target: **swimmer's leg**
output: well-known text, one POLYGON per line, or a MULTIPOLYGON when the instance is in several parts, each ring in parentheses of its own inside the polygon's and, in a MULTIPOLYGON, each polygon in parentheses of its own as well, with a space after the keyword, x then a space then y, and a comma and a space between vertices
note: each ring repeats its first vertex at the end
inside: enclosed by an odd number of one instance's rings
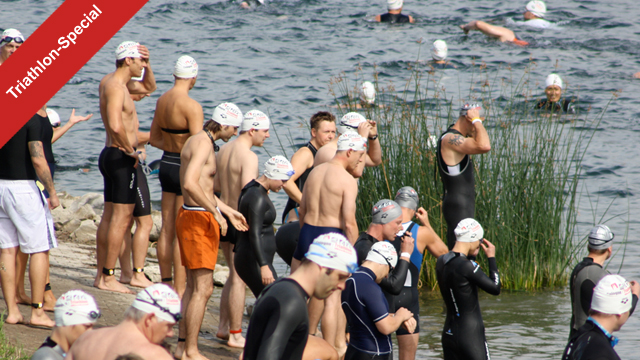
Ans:
POLYGON ((96 247, 97 269, 97 273, 94 282, 93 287, 99 287, 100 282, 102 275, 102 269, 104 266, 106 256, 107 248, 107 235, 113 212, 113 202, 104 202, 104 209, 100 224, 99 224, 96 237, 96 247))
MULTIPOLYGON (((136 222, 136 228, 132 243, 133 263, 133 267, 137 269, 144 269, 145 261, 147 253, 149 240, 149 236, 153 226, 153 221, 151 215, 146 215, 134 218, 136 222)), ((154 283, 147 279, 144 272, 133 272, 133 276, 130 283, 133 286, 145 288, 152 285, 154 283)))
POLYGON ((220 317, 219 328, 216 336, 221 339, 228 340, 227 346, 244 348, 245 340, 241 333, 231 333, 231 331, 236 331, 241 330, 243 311, 244 313, 245 295, 245 284, 235 270, 234 255, 232 249, 234 245, 229 242, 221 242, 220 247, 222 248, 225 259, 230 271, 229 276, 223 288, 220 303, 220 317))
POLYGON ((132 219, 129 227, 125 234, 121 248, 119 257, 119 261, 121 272, 120 279, 120 283, 125 284, 130 284, 131 280, 133 276, 133 269, 131 263, 131 251, 132 243, 131 230, 133 225, 133 221, 132 219))
MULTIPOLYGON (((49 263, 48 251, 30 254, 29 276, 31 285, 31 304, 44 303, 44 294, 49 263)), ((31 325, 51 327, 55 326, 55 322, 46 315, 43 308, 32 308, 30 323, 31 325)))
POLYGON ((323 360, 338 360, 338 354, 336 350, 328 343, 324 340, 318 337, 309 335, 308 339, 303 353, 302 360, 314 360, 318 359, 323 360))
POLYGON ((25 276, 29 255, 21 252, 18 246, 18 250, 16 260, 16 300, 18 304, 31 305, 31 298, 26 294, 25 285, 25 276))
MULTIPOLYGON (((160 269, 161 279, 168 279, 173 278, 172 270, 173 250, 173 240, 175 236, 175 222, 177 214, 176 209, 176 194, 166 192, 162 192, 161 209, 162 224, 159 237, 157 243, 157 256, 160 269)), ((168 285, 173 286, 173 281, 163 281, 168 285)))
POLYGON ((419 333, 403 335, 398 335, 397 338, 399 349, 399 360, 412 360, 416 358, 416 355, 419 338, 419 333))
POLYGON ((16 247, 1 249, 0 252, 0 278, 3 291, 3 295, 8 311, 8 315, 5 320, 6 323, 13 324, 25 322, 16 302, 16 260, 18 248, 16 245, 16 247))
MULTIPOLYGON (((190 295, 186 302, 185 321, 186 338, 184 351, 182 355, 182 360, 197 359, 205 359, 198 350, 198 337, 207 303, 213 291, 213 270, 205 269, 188 269, 189 279, 187 282, 187 287, 194 287, 189 289, 190 295)), ((187 297, 185 289, 185 298, 187 297)))
MULTIPOLYGON (((113 203, 113 211, 107 234, 107 249, 104 266, 105 269, 114 269, 121 247, 124 236, 129 227, 133 212, 134 204, 129 204, 113 203)), ((123 293, 131 293, 133 292, 117 281, 114 275, 110 275, 102 274, 101 280, 98 286, 99 289, 123 293)), ((102 269, 97 270, 102 271, 102 269)))
POLYGON ((180 249, 176 232, 175 231, 175 220, 180 209, 184 205, 184 200, 183 196, 176 196, 175 202, 173 222, 173 232, 174 236, 172 244, 173 244, 173 273, 174 277, 173 282, 175 291, 181 296, 184 292, 186 287, 186 268, 183 266, 180 253, 180 249))

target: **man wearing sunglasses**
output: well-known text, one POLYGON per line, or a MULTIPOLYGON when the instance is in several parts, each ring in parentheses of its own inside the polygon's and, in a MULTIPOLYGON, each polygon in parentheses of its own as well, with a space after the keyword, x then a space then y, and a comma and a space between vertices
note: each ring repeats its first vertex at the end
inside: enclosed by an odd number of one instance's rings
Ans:
POLYGON ((6 30, 2 33, 2 37, 0 40, 0 65, 21 46, 25 39, 21 32, 15 29, 11 28, 6 30))
POLYGON ((122 354, 135 353, 144 359, 153 360, 161 359, 172 360, 173 358, 161 345, 167 337, 173 336, 173 327, 182 317, 180 313, 180 300, 177 293, 166 284, 154 284, 138 293, 133 303, 125 313, 125 319, 117 326, 104 328, 84 333, 72 346, 67 356, 66 360, 111 360, 122 354))
MULTIPOLYGON (((377 359, 385 360, 391 358, 392 350, 391 333, 397 330, 400 326, 404 326, 411 334, 417 325, 413 313, 405 308, 398 308, 395 313, 389 313, 389 305, 379 284, 396 266, 398 259, 397 253, 393 245, 388 242, 379 241, 372 246, 365 260, 352 277, 347 280, 345 289, 342 293, 342 307, 346 315, 350 328, 350 340, 344 360, 377 359)), ((406 276, 406 267, 404 272, 406 276)))
POLYGON ((52 333, 32 356, 30 360, 63 360, 70 348, 79 337, 87 331, 92 329, 100 316, 100 311, 95 300, 91 295, 79 290, 71 290, 62 295, 57 301, 55 305, 55 326, 52 333))

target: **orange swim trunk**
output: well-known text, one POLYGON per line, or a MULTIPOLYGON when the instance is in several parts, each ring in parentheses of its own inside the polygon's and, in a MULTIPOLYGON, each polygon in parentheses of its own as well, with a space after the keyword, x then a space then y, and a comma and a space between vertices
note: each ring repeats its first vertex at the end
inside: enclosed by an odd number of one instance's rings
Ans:
POLYGON ((176 221, 176 232, 178 239, 182 264, 184 266, 191 270, 204 268, 205 269, 214 270, 217 260, 220 235, 219 225, 212 214, 203 208, 197 207, 191 207, 186 205, 179 209, 176 221))

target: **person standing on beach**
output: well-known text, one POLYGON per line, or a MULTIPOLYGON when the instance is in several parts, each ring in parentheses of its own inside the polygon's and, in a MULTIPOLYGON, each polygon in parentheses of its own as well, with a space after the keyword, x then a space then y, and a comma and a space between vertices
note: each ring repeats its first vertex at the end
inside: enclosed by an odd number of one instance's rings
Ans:
MULTIPOLYGON (((252 110, 246 113, 243 121, 240 110, 236 108, 242 122, 240 135, 236 139, 221 147, 217 158, 218 175, 216 179, 216 189, 220 189, 221 200, 233 209, 238 211, 238 201, 243 187, 258 177, 258 156, 250 149, 254 146, 262 147, 265 141, 269 136, 270 120, 264 113, 258 110, 252 110)), ((245 284, 236 271, 233 252, 237 236, 233 228, 220 238, 222 249, 230 271, 221 296, 220 313, 220 323, 217 336, 222 339, 228 339, 227 344, 232 347, 244 347, 245 340, 241 335, 242 316, 244 311, 245 297, 245 284)))
POLYGON ((184 203, 177 216, 176 229, 182 262, 186 268, 187 278, 187 285, 182 301, 185 320, 180 323, 178 345, 174 354, 176 358, 189 359, 204 359, 198 350, 198 337, 207 303, 213 291, 213 273, 217 260, 220 236, 226 235, 229 227, 234 227, 241 231, 247 231, 247 223, 242 215, 214 196, 214 177, 217 171, 216 158, 214 149, 216 140, 228 141, 235 134, 242 121, 242 115, 234 104, 224 103, 215 108, 212 118, 205 123, 203 130, 189 138, 183 146, 181 153, 180 182, 184 199, 184 203), (226 215, 230 222, 230 226, 222 215, 226 215))
POLYGON ((3 31, 2 36, 0 39, 0 65, 6 61, 10 55, 11 55, 21 46, 25 39, 21 32, 16 29, 11 28, 3 31))
POLYGON ((137 115, 134 102, 129 94, 151 94, 156 88, 155 78, 149 62, 149 50, 144 46, 132 41, 124 41, 116 49, 116 70, 103 78, 99 85, 100 111, 107 135, 105 147, 99 156, 99 167, 104 179, 104 210, 97 234, 97 275, 93 285, 101 289, 124 293, 132 293, 115 278, 115 267, 125 234, 130 228, 137 193, 136 169, 138 162, 137 115), (140 77, 145 69, 142 81, 132 81, 131 77, 140 77))
POLYGON ((405 15, 401 14, 403 5, 403 0, 387 0, 388 13, 383 14, 375 16, 375 21, 379 22, 398 23, 415 23, 415 19, 409 15, 405 15))
POLYGON ((447 224, 447 244, 450 251, 454 247, 456 240, 454 230, 462 219, 475 217, 475 190, 473 161, 470 155, 487 153, 491 148, 489 138, 480 116, 481 104, 465 104, 461 109, 457 122, 449 127, 440 137, 437 147, 437 154, 438 168, 444 191, 442 203, 442 213, 447 224))
POLYGON ((180 182, 180 153, 187 139, 201 131, 204 121, 202 106, 195 100, 189 97, 189 92, 194 86, 197 80, 198 65, 192 57, 183 55, 176 61, 173 72, 174 80, 174 86, 158 99, 150 131, 150 145, 163 150, 163 154, 158 177, 162 188, 162 200, 161 205, 162 225, 157 245, 158 260, 162 282, 173 286, 181 297, 185 290, 186 276, 184 267, 181 263, 179 248, 175 231, 175 222, 177 213, 184 202, 180 182))

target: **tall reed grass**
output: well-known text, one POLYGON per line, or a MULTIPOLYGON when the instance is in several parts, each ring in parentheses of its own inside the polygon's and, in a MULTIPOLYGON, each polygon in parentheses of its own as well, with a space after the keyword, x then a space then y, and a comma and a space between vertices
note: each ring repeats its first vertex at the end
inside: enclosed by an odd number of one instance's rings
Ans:
MULTIPOLYGON (((349 111, 357 111, 378 122, 383 161, 381 166, 366 169, 360 181, 357 208, 358 225, 363 230, 369 225, 371 205, 381 198, 393 198, 396 190, 405 185, 413 186, 420 195, 420 204, 428 211, 431 225, 442 239, 446 239, 446 224, 441 212, 442 186, 437 169, 435 140, 448 126, 456 121, 462 99, 482 103, 487 115, 485 123, 493 149, 487 154, 474 156, 476 187, 476 218, 485 230, 485 237, 496 245, 498 264, 504 289, 529 290, 567 285, 567 269, 574 257, 574 236, 581 162, 602 116, 590 120, 584 110, 574 115, 547 116, 533 109, 534 100, 529 68, 522 74, 515 74, 509 69, 488 71, 484 65, 473 66, 474 72, 468 95, 456 102, 440 85, 441 73, 415 68, 400 90, 390 83, 384 85, 373 75, 379 98, 376 106, 360 107, 359 85, 363 79, 358 71, 351 80, 344 74, 331 81, 330 88, 341 115, 349 111)), ((437 287, 434 268, 435 259, 426 253, 421 280, 424 286, 433 289, 437 287)), ((480 255, 480 262, 487 261, 480 255)))

